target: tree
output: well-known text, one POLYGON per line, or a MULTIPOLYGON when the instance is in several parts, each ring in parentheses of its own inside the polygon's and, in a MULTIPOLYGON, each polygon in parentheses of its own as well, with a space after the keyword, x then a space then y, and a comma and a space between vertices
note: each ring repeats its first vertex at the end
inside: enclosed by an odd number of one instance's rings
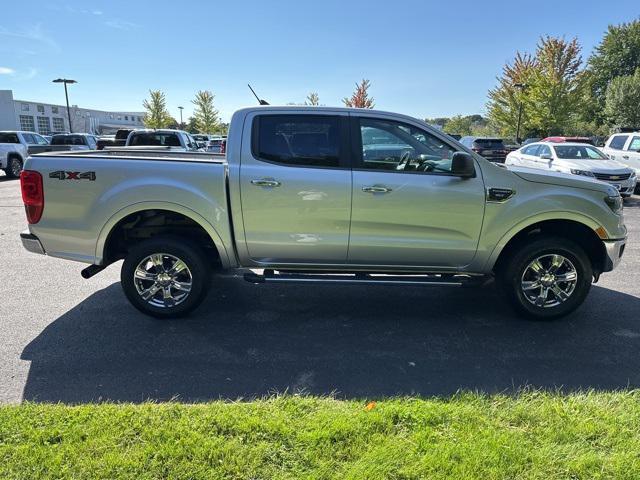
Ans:
POLYGON ((605 122, 607 118, 604 112, 607 90, 609 85, 616 77, 633 75, 640 66, 640 18, 631 22, 618 25, 610 25, 600 44, 594 50, 588 61, 586 78, 588 82, 588 94, 585 98, 586 104, 584 116, 588 119, 595 117, 599 123, 605 122))
POLYGON ((172 119, 166 107, 166 101, 165 94, 159 90, 149 90, 150 98, 143 101, 143 106, 146 111, 145 113, 144 122, 145 126, 149 128, 166 128, 171 123, 172 119))
POLYGON ((635 128, 640 127, 640 68, 636 68, 634 75, 621 76, 614 78, 608 85, 605 98, 605 108, 604 112, 607 118, 615 125, 621 127, 630 127, 635 128))
POLYGON ((442 129, 447 133, 456 134, 463 136, 472 135, 472 121, 471 116, 466 116, 456 115, 448 120, 442 129))
POLYGON ((188 132, 192 134, 198 133, 202 133, 198 128, 196 118, 192 116, 190 116, 187 121, 186 123, 185 130, 188 132))
POLYGON ((196 107, 193 115, 195 119, 196 126, 199 131, 205 133, 213 133, 219 125, 218 111, 214 107, 213 101, 214 96, 208 89, 203 91, 197 91, 195 99, 191 101, 196 107))
POLYGON ((526 92, 529 110, 528 116, 530 124, 534 129, 548 135, 564 133, 576 120, 581 107, 580 103, 583 86, 580 67, 582 62, 580 53, 581 48, 576 38, 569 41, 548 36, 541 39, 538 45, 536 53, 536 65, 530 85, 526 92))
POLYGON ((528 119, 529 105, 525 105, 526 101, 526 87, 532 83, 537 66, 536 59, 529 54, 517 52, 513 62, 504 65, 501 76, 497 78, 498 84, 495 88, 489 91, 489 100, 487 107, 489 118, 503 135, 515 135, 519 112, 522 103, 521 133, 532 130, 528 119))
POLYGON ((307 105, 314 106, 318 106, 319 104, 319 96, 316 92, 312 92, 307 95, 306 100, 304 104, 307 105))
POLYGON ((491 122, 497 126, 503 135, 515 135, 520 107, 522 104, 521 132, 532 134, 546 135, 562 133, 574 128, 580 112, 584 86, 584 77, 581 70, 580 46, 575 38, 570 41, 547 36, 539 41, 535 56, 517 53, 513 63, 504 66, 502 76, 498 78, 498 86, 489 92, 488 112, 491 122))
POLYGON ((368 94, 368 90, 370 86, 370 81, 365 79, 364 78, 360 84, 356 83, 356 89, 350 98, 346 97, 342 100, 346 107, 359 108, 366 108, 370 109, 374 108, 375 104, 373 98, 369 98, 368 94))

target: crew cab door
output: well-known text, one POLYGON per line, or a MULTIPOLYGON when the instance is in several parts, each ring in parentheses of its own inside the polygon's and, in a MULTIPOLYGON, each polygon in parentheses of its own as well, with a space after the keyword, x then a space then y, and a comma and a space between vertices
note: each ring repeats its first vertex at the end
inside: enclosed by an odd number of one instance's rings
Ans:
POLYGON ((485 192, 480 170, 476 168, 476 177, 464 179, 451 174, 451 158, 456 149, 452 144, 420 127, 383 117, 352 116, 353 162, 353 199, 349 256, 349 264, 389 266, 417 266, 453 268, 469 264, 475 255, 483 220, 485 201, 485 192))
POLYGON ((320 112, 270 113, 262 114, 258 112, 248 115, 244 125, 240 172, 240 190, 246 251, 240 252, 241 257, 247 255, 250 262, 265 265, 302 264, 346 264, 351 206, 351 174, 349 160, 349 137, 348 116, 345 112, 329 113, 324 110, 320 112))

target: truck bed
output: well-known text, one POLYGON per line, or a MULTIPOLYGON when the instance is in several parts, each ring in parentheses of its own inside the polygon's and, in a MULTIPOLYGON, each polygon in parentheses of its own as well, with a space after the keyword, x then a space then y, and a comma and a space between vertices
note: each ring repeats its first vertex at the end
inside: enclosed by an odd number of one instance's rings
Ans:
POLYGON ((40 222, 30 226, 30 231, 41 239, 49 255, 88 263, 101 264, 103 259, 103 248, 112 227, 125 217, 141 210, 166 210, 181 213, 201 223, 202 227, 210 233, 220 251, 232 253, 233 249, 227 194, 227 164, 225 156, 198 152, 143 151, 124 149, 118 150, 53 152, 30 156, 25 167, 42 173, 45 203, 43 216, 40 222))

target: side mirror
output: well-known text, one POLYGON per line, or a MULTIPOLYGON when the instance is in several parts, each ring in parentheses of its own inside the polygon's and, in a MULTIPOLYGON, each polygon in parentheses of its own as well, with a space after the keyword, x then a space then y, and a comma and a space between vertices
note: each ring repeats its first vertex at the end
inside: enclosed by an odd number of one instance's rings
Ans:
POLYGON ((475 177, 475 169, 474 160, 472 156, 468 153, 464 152, 455 152, 452 157, 452 161, 451 170, 452 174, 458 176, 462 178, 470 178, 475 177))
POLYGON ((547 153, 542 153, 539 158, 543 160, 552 160, 552 158, 551 154, 547 153))

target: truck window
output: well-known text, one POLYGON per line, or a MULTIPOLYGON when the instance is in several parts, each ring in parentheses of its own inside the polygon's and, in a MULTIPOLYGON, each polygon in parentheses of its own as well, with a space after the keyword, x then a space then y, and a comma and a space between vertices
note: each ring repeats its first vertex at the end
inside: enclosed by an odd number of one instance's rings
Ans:
POLYGON ((7 144, 7 143, 12 144, 19 144, 20 142, 19 138, 18 138, 17 134, 13 133, 0 133, 0 143, 7 144))
POLYGON ((633 151, 640 152, 640 136, 634 136, 632 139, 628 149, 629 151, 633 151))
POLYGON ((618 150, 622 150, 623 149, 625 144, 628 137, 627 135, 617 135, 612 138, 610 142, 609 147, 610 148, 618 150))
POLYGON ((180 140, 176 133, 144 132, 140 132, 132 135, 130 142, 130 146, 153 146, 176 147, 180 147, 181 145, 180 140))
POLYGON ((387 170, 408 173, 451 173, 451 157, 456 150, 448 144, 427 132, 411 125, 387 120, 359 118, 362 156, 360 160, 362 168, 368 170, 387 170))
POLYGON ((286 115, 262 115, 255 118, 252 143, 254 156, 260 159, 287 165, 324 167, 338 167, 340 163, 340 139, 339 118, 335 116, 286 115))

